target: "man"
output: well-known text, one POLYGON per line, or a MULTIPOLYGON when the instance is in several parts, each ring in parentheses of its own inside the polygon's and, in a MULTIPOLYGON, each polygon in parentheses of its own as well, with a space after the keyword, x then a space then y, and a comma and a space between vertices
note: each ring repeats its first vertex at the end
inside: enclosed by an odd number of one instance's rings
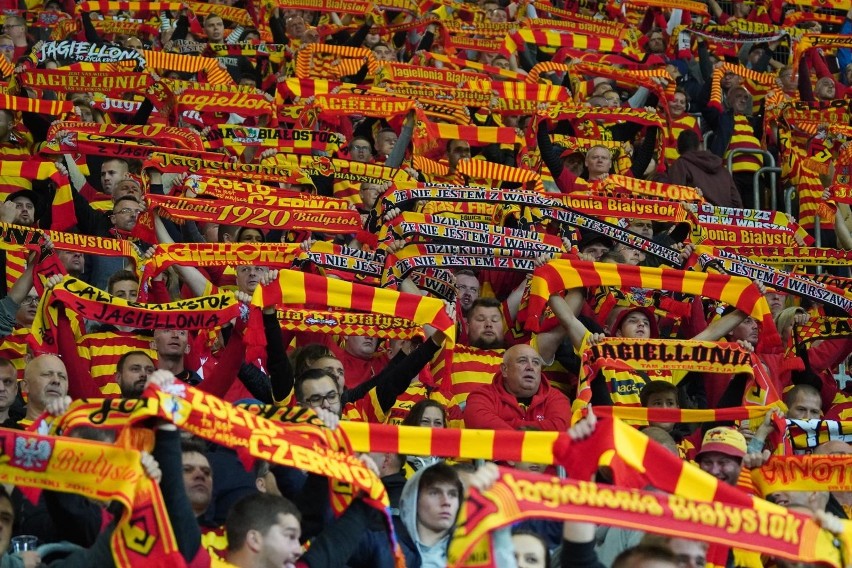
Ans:
POLYGON ((349 159, 352 161, 366 163, 371 161, 373 152, 371 142, 366 137, 360 136, 355 136, 349 144, 349 159))
POLYGON ((136 224, 139 216, 145 211, 145 207, 133 195, 126 195, 117 199, 114 203, 113 209, 110 218, 113 224, 115 231, 127 235, 132 231, 136 224))
POLYGON ((820 391, 814 387, 807 384, 800 384, 795 386, 785 393, 784 398, 784 402, 788 409, 786 416, 790 419, 803 420, 817 420, 821 418, 822 414, 822 402, 820 391))
POLYGON ((44 354, 34 358, 27 365, 24 372, 24 378, 22 384, 23 391, 27 394, 27 401, 26 416, 18 423, 23 426, 28 426, 44 412, 48 400, 65 397, 68 393, 68 377, 65 365, 59 357, 49 354, 44 354))
POLYGON ((185 330, 155 329, 151 346, 157 353, 158 368, 170 371, 179 379, 193 386, 200 384, 203 378, 196 372, 185 367, 185 355, 190 352, 189 333, 185 330))
POLYGON ((119 387, 122 398, 140 398, 144 390, 147 383, 148 376, 156 370, 154 362, 148 354, 143 351, 129 351, 120 358, 117 365, 115 380, 119 387))
POLYGON ((206 447, 200 439, 190 439, 181 441, 184 486, 194 514, 198 519, 206 512, 211 502, 213 486, 212 469, 206 454, 206 447))
POLYGON ((209 43, 222 43, 224 40, 224 23, 222 17, 214 13, 210 13, 204 20, 203 27, 209 43))
POLYGON ((501 303, 493 298, 479 298, 472 303, 466 318, 468 325, 468 344, 472 347, 483 349, 502 349, 504 345, 504 321, 501 303))
POLYGON ((464 413, 466 428, 495 429, 531 429, 551 431, 563 431, 569 427, 571 413, 569 401, 562 393, 550 386, 546 378, 542 377, 543 359, 531 346, 520 344, 506 350, 499 372, 495 374, 492 384, 480 386, 469 395, 464 413))
POLYGON ((451 532, 455 524, 464 490, 461 480, 455 470, 444 462, 439 462, 433 466, 420 470, 411 477, 404 487, 400 501, 400 510, 399 523, 403 528, 398 533, 399 541, 406 558, 406 566, 446 566, 447 549, 451 532))
POLYGON ((450 140, 447 145, 447 158, 449 169, 448 174, 451 175, 455 174, 459 162, 465 160, 471 159, 471 153, 470 144, 465 140, 450 140))
POLYGON ((398 139, 398 135, 391 128, 385 128, 378 132, 376 136, 376 152, 382 162, 390 155, 398 139))
POLYGON ((119 182, 127 178, 129 173, 129 165, 127 161, 119 158, 113 158, 103 162, 101 166, 101 171, 100 175, 102 191, 107 194, 112 195, 119 182))
MULTIPOLYGON (((11 361, 4 357, 0 357, 0 426, 7 427, 13 427, 24 416, 13 409, 18 392, 17 371, 11 361)), ((0 535, 2 535, 2 530, 0 530, 0 535)))
POLYGON ((282 497, 262 494, 257 494, 244 498, 234 505, 228 515, 225 525, 228 544, 226 558, 229 563, 240 568, 291 567, 302 556, 302 546, 300 542, 301 528, 301 513, 290 501, 282 497))
POLYGON ((27 36, 27 24, 24 17, 17 15, 11 15, 5 19, 3 26, 3 33, 11 38, 14 44, 15 48, 12 58, 13 62, 17 62, 19 58, 27 54, 30 48, 27 36))
POLYGON ((310 369, 295 379, 295 392, 296 398, 300 405, 314 409, 322 408, 331 412, 337 416, 341 417, 341 392, 338 383, 332 375, 323 369, 310 369))
POLYGON ((30 227, 35 226, 42 213, 41 200, 37 194, 32 190, 24 189, 10 194, 6 199, 6 203, 11 205, 4 205, 3 217, 2 218, 3 222, 11 223, 30 227), (14 210, 14 216, 11 215, 14 210))
POLYGON ((677 138, 677 148, 680 156, 671 166, 668 173, 670 182, 676 184, 699 188, 707 201, 714 205, 728 207, 743 208, 743 203, 739 191, 730 172, 726 168, 722 158, 712 152, 702 149, 698 134, 692 130, 684 130, 677 138))
POLYGON ((743 466, 743 459, 747 453, 747 446, 745 438, 738 430, 728 427, 717 427, 709 430, 705 433, 700 450, 695 459, 701 469, 731 486, 736 486, 743 466))
POLYGON ((458 295, 459 304, 463 315, 467 315, 473 304, 479 297, 481 285, 478 279, 473 271, 468 269, 461 269, 455 272, 456 284, 458 295))

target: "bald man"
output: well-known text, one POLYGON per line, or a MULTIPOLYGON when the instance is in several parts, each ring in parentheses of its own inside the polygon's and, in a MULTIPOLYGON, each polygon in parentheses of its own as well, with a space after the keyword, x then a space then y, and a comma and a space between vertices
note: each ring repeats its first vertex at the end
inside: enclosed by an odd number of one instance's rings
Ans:
POLYGON ((469 395, 464 412, 466 428, 495 429, 522 429, 564 431, 570 426, 570 403, 562 393, 552 387, 542 374, 543 358, 531 345, 521 344, 510 347, 505 352, 502 363, 491 384, 479 386, 469 395))
POLYGON ((18 424, 29 425, 44 412, 47 402, 52 399, 65 397, 68 393, 68 378, 66 368, 61 359, 54 355, 46 354, 32 359, 26 366, 22 383, 23 392, 27 394, 28 400, 26 416, 18 424))

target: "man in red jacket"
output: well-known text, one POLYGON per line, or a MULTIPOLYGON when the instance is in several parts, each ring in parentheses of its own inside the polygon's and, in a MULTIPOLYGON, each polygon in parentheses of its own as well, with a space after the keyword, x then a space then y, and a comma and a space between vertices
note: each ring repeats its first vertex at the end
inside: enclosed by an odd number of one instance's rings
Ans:
POLYGON ((531 345, 519 344, 506 350, 499 372, 495 374, 492 384, 480 386, 469 395, 464 413, 465 427, 470 428, 493 429, 526 429, 564 431, 570 426, 570 402, 558 389, 551 388, 546 378, 542 376, 543 359, 531 345))

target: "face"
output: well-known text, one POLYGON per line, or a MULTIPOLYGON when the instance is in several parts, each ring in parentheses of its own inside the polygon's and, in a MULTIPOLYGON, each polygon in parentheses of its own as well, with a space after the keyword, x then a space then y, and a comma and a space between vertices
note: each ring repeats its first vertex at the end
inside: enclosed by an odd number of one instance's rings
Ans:
POLYGON ((460 495, 456 484, 440 482, 421 489, 418 494, 417 507, 417 521, 418 529, 424 528, 434 533, 446 532, 453 526, 459 507, 460 495))
POLYGON ((378 346, 378 339, 374 337, 358 336, 348 336, 345 340, 345 350, 356 357, 369 358, 374 355, 378 346))
POLYGON ((0 111, 0 141, 6 141, 8 138, 12 128, 13 124, 13 119, 8 111, 0 111))
POLYGON ((142 196, 142 192, 140 186, 136 181, 124 179, 117 183, 113 192, 113 198, 115 202, 122 197, 127 196, 131 196, 139 200, 142 196))
POLYGON ((660 53, 664 52, 665 48, 663 34, 659 32, 654 32, 648 36, 647 50, 651 53, 660 53))
POLYGON ((684 539, 674 538, 669 541, 669 549, 674 553, 677 558, 679 566, 683 568, 704 568, 706 564, 706 556, 708 545, 705 543, 684 539))
POLYGON ((153 347, 156 351, 159 357, 177 357, 182 356, 189 352, 189 333, 185 330, 178 330, 158 329, 154 331, 153 340, 153 347))
POLYGON ((322 377, 317 379, 303 382, 301 386, 304 404, 307 408, 324 408, 333 412, 339 416, 341 411, 341 407, 340 394, 337 383, 330 377, 322 377))
POLYGON ((183 478, 188 498, 196 516, 202 514, 207 508, 211 500, 213 487, 212 476, 212 469, 206 456, 197 452, 184 452, 182 456, 183 478))
POLYGON ((286 18, 285 28, 288 35, 294 38, 301 38, 307 27, 304 19, 300 16, 291 16, 286 18))
POLYGON ((456 276, 456 286, 459 297, 459 301, 463 311, 469 310, 474 301, 479 298, 480 286, 478 279, 474 276, 461 274, 456 276))
POLYGON ((489 20, 493 23, 505 23, 508 19, 508 15, 506 11, 498 8, 488 12, 488 16, 489 20))
POLYGON ((448 150, 448 161, 451 169, 454 169, 457 165, 459 161, 466 160, 471 158, 470 144, 466 141, 462 140, 457 140, 452 142, 448 150))
POLYGON ((359 190, 359 193, 363 204, 366 209, 373 209, 379 197, 382 193, 382 187, 377 184, 363 182, 359 190))
POLYGON ((14 40, 18 41, 25 40, 26 36, 27 28, 24 22, 17 19, 12 20, 7 22, 3 29, 4 33, 9 35, 14 40))
POLYGON ((224 37, 224 28, 223 19, 216 17, 208 17, 204 23, 204 29, 209 41, 217 43, 222 41, 224 37))
POLYGON ((135 354, 126 358, 122 367, 116 375, 116 381, 120 388, 122 397, 129 398, 137 398, 141 396, 147 382, 148 376, 156 370, 153 362, 148 356, 141 354, 135 354))
POLYGON ((125 231, 132 231, 136 224, 139 216, 145 211, 143 206, 130 200, 123 200, 115 204, 111 218, 114 225, 117 229, 125 231))
POLYGON ((637 266, 644 260, 645 256, 642 252, 622 244, 619 244, 616 249, 624 258, 625 264, 630 265, 637 266))
POLYGON ((468 336, 470 345, 485 349, 495 349, 502 347, 504 336, 502 313, 499 308, 493 307, 476 307, 468 316, 468 336))
POLYGON ((0 498, 0 550, 6 551, 9 548, 12 535, 14 519, 14 511, 13 506, 9 498, 0 498))
POLYGON ((759 326, 757 322, 754 318, 748 317, 736 327, 731 334, 732 340, 744 340, 749 341, 752 345, 756 345, 759 339, 759 326))
POLYGON ((84 270, 84 259, 82 253, 77 252, 65 251, 58 251, 58 257, 61 262, 70 275, 79 274, 84 270))
MULTIPOLYGON (((664 392, 659 392, 649 395, 647 402, 647 408, 679 408, 677 393, 674 391, 668 391, 664 392)), ((667 431, 671 431, 675 424, 673 423, 650 422, 650 425, 660 427, 667 431)))
POLYGON ((139 287, 138 282, 131 280, 120 280, 113 284, 110 292, 113 296, 130 301, 136 301, 138 297, 138 291, 139 287))
POLYGON ((361 162, 368 162, 372 156, 372 147, 368 141, 361 139, 357 139, 352 141, 349 147, 350 155, 351 160, 361 162))
POLYGON ((377 135, 376 144, 376 148, 379 155, 389 155, 393 149, 398 137, 394 132, 384 131, 377 135))
POLYGON ((603 256, 609 252, 609 248, 604 244, 600 242, 594 242, 594 243, 587 245, 582 248, 581 252, 591 255, 595 261, 600 261, 603 256))
POLYGON ((35 207, 32 201, 28 197, 20 196, 12 200, 16 207, 16 216, 13 222, 16 224, 26 226, 32 226, 35 222, 35 207))
POLYGON ((685 94, 681 93, 675 93, 671 102, 669 106, 671 113, 673 117, 678 117, 682 115, 686 112, 687 104, 687 100, 685 94))
POLYGON ((143 44, 140 38, 134 37, 130 37, 125 41, 124 46, 130 49, 143 49, 143 44))
POLYGON ((34 359, 26 366, 24 383, 30 405, 37 409, 43 409, 48 400, 67 396, 68 384, 67 372, 63 362, 58 357, 51 355, 43 355, 34 359))
POLYGON ((748 57, 749 62, 753 65, 757 63, 764 54, 765 50, 761 48, 757 48, 752 51, 751 52, 748 57))
POLYGON ((314 362, 310 367, 313 369, 322 369, 334 377, 338 384, 338 390, 342 390, 345 383, 345 371, 342 362, 335 358, 329 357, 323 357, 314 362))
POLYGON ((514 554, 518 568, 544 568, 547 556, 547 551, 539 538, 526 534, 518 534, 512 536, 512 541, 514 549, 514 554))
POLYGON ((700 455, 697 462, 700 468, 720 480, 732 486, 735 486, 741 470, 741 462, 735 458, 718 452, 707 452, 700 455))
POLYGON ((302 554, 302 546, 300 542, 301 529, 297 518, 289 514, 279 514, 277 523, 273 525, 263 534, 261 549, 255 565, 259 568, 287 568, 293 566, 302 554))
POLYGON ((127 164, 122 161, 116 160, 109 160, 103 163, 101 170, 101 180, 102 188, 105 193, 112 194, 119 181, 125 178, 128 172, 127 164))
POLYGON ((376 60, 379 61, 391 62, 395 61, 395 57, 393 52, 387 45, 381 44, 375 46, 372 51, 376 60))
POLYGON ((737 90, 732 95, 730 99, 730 105, 736 114, 743 114, 747 112, 750 102, 750 98, 746 92, 741 90, 737 90))
POLYGON ((424 409, 420 422, 420 426, 431 428, 442 428, 446 427, 443 412, 438 408, 431 406, 424 409))
POLYGON ((793 91, 797 89, 797 82, 795 74, 792 69, 784 69, 779 75, 779 81, 780 81, 782 90, 787 91, 793 91))
POLYGON ((774 292, 768 292, 765 296, 768 303, 773 316, 775 316, 783 310, 785 305, 785 296, 774 292))
POLYGON ((720 84, 723 89, 729 89, 734 86, 740 84, 741 80, 739 76, 731 72, 727 72, 723 77, 720 84))
POLYGON ((603 95, 607 102, 609 107, 613 108, 617 108, 621 105, 621 101, 620 97, 616 91, 610 90, 603 95))
POLYGON ((254 291, 259 284, 261 276, 269 271, 267 267, 253 266, 239 266, 236 271, 237 275, 236 279, 239 290, 248 294, 253 294, 254 291))
POLYGON ((501 366, 505 390, 517 397, 531 397, 538 392, 541 382, 541 374, 543 362, 536 350, 527 345, 515 345, 505 353, 504 361, 501 366))
POLYGON ((800 392, 791 403, 786 416, 791 419, 808 420, 821 418, 821 410, 822 402, 820 396, 812 393, 800 392))
POLYGON ((212 243, 218 242, 219 223, 204 223, 201 225, 202 229, 202 234, 205 238, 205 242, 212 243))
POLYGON ((262 232, 256 229, 243 229, 240 233, 239 237, 238 242, 245 243, 260 243, 264 242, 264 237, 262 232))
POLYGON ((14 43, 11 39, 0 39, 0 52, 7 60, 11 63, 14 57, 14 52, 15 48, 14 43))
POLYGON ((651 329, 649 317, 644 313, 638 311, 634 311, 625 317, 617 333, 618 336, 629 338, 650 338, 651 334, 651 329))
POLYGON ((822 100, 832 100, 835 96, 835 83, 831 78, 825 77, 818 80, 815 89, 815 93, 816 97, 822 100))
POLYGON ((598 147, 599 148, 592 148, 587 154, 585 162, 587 168, 590 176, 597 176, 608 173, 611 167, 612 161, 611 153, 607 149, 598 147))
POLYGON ((21 325, 25 327, 30 326, 33 322, 37 313, 39 298, 39 296, 33 287, 21 303, 16 315, 16 321, 21 325))
POLYGON ((0 368, 0 410, 6 411, 14 402, 18 392, 17 375, 16 369, 11 365, 2 365, 0 368))
POLYGON ((649 239, 653 238, 654 234, 653 224, 651 220, 636 219, 629 222, 627 228, 631 231, 645 237, 645 238, 649 239))

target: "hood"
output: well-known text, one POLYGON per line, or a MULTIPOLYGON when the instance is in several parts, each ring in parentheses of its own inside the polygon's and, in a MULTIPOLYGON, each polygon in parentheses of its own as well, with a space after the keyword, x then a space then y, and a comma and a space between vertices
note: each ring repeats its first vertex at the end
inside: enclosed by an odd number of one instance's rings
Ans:
POLYGON ((399 512, 401 521, 417 550, 421 558, 423 568, 428 568, 434 566, 439 566, 443 568, 446 564, 447 547, 449 539, 449 534, 434 545, 430 547, 423 545, 420 541, 417 528, 417 512, 418 490, 420 478, 429 467, 419 470, 409 478, 402 490, 399 503, 399 512))
POLYGON ((723 160, 712 152, 704 150, 697 150, 699 151, 689 152, 680 156, 681 159, 709 174, 714 174, 724 167, 723 160))

